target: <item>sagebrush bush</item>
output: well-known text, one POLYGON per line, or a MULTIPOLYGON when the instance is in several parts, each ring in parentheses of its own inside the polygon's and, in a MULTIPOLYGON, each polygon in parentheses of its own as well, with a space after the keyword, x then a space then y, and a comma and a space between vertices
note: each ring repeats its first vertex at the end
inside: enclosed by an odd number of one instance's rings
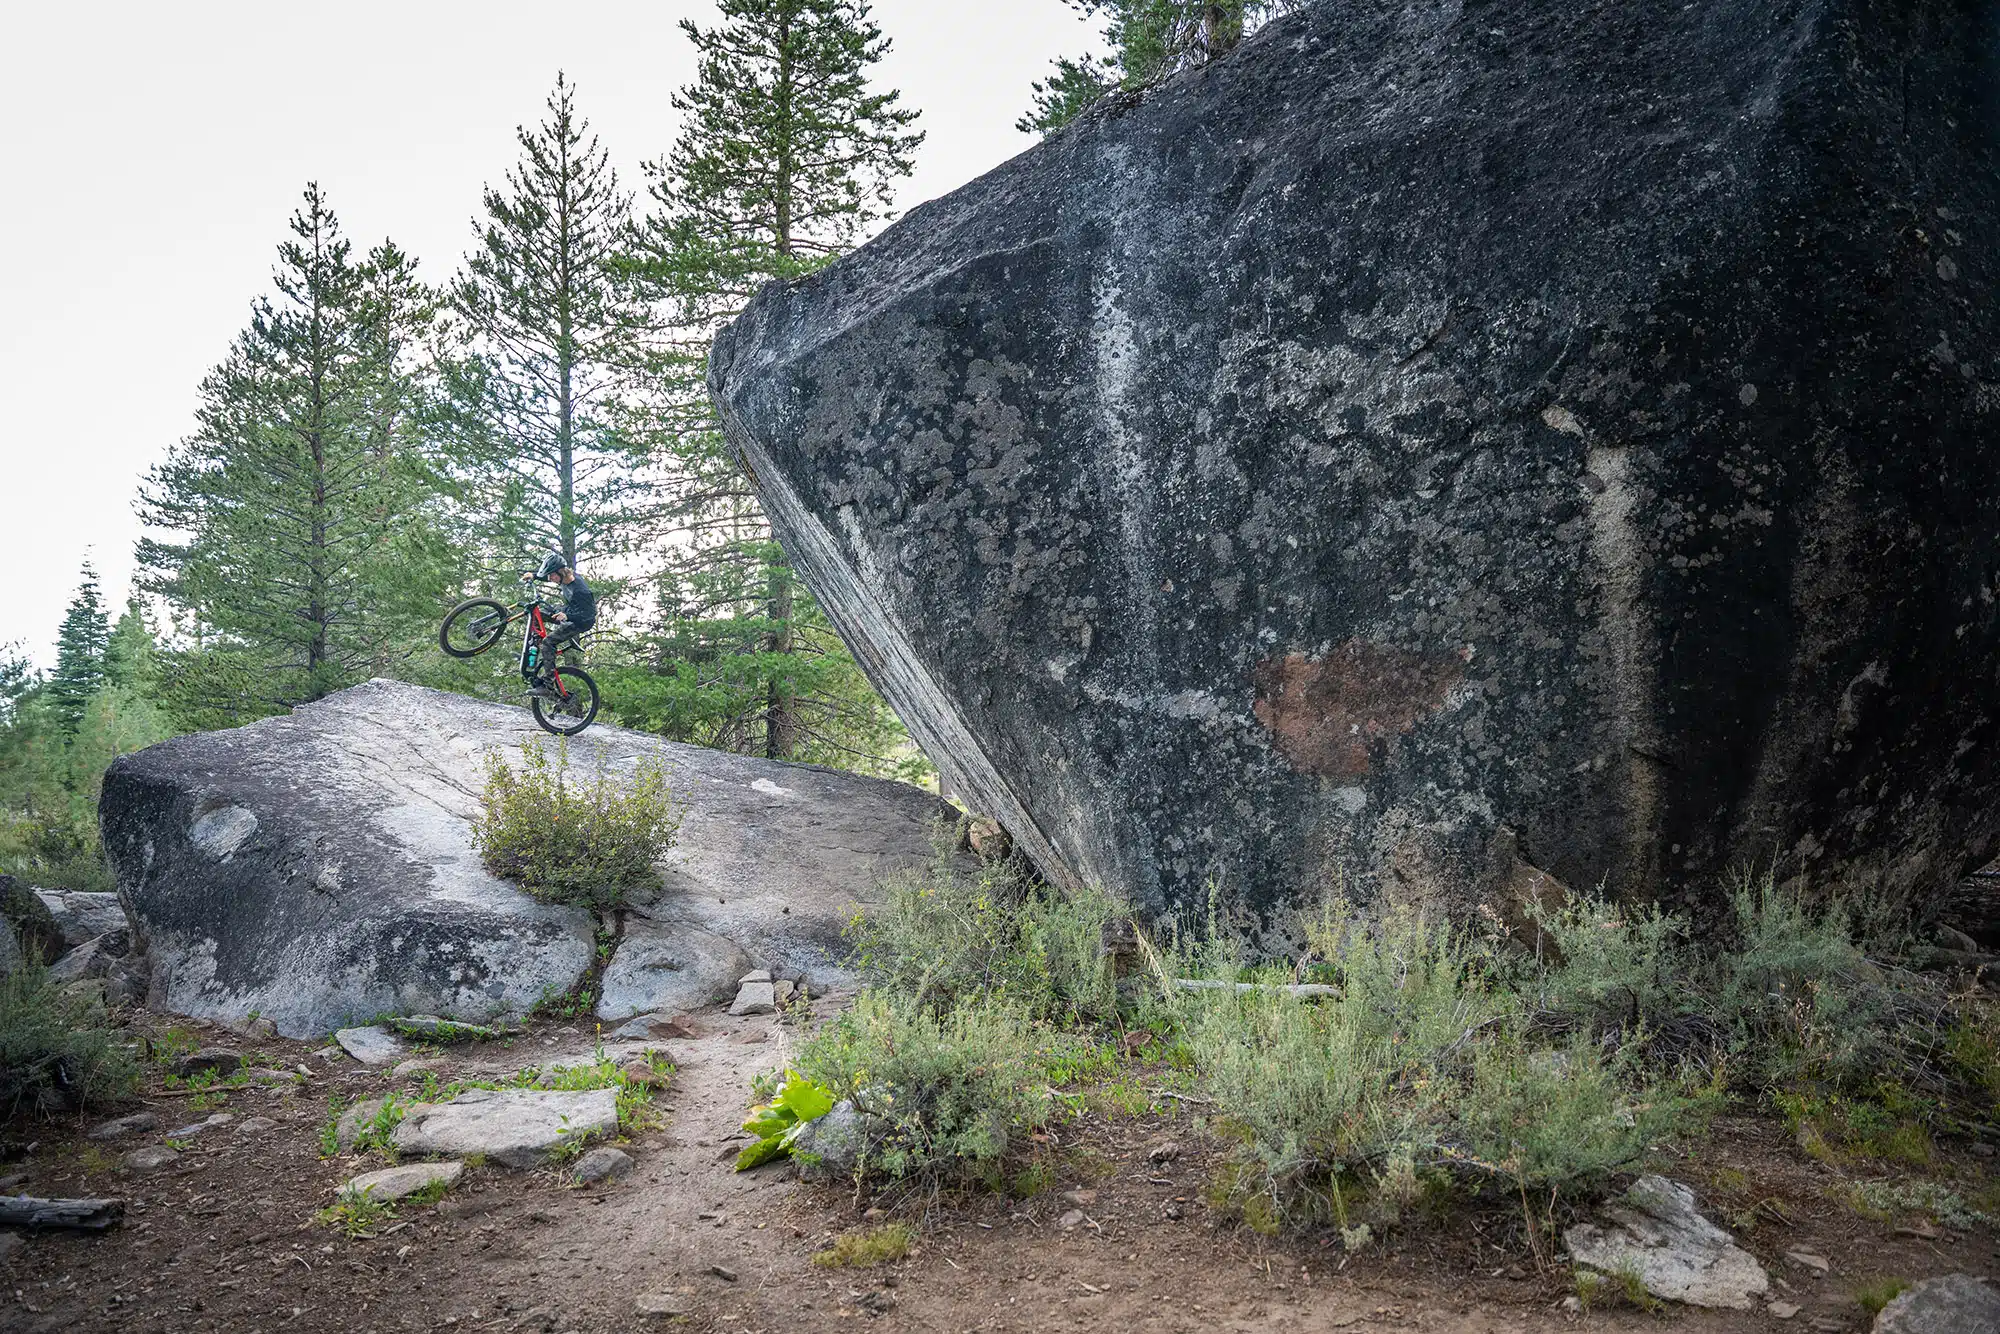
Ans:
POLYGON ((1046 1123, 1055 1108, 1036 1022, 1021 1006, 991 995, 969 994, 941 1013, 917 998, 888 991, 863 991, 849 1009, 805 1042, 797 1064, 801 1072, 880 1121, 885 1129, 867 1166, 892 1180, 921 1175, 965 1175, 1001 1161, 1017 1138, 1046 1123))
POLYGON ((1641 1040, 1657 1062, 1687 1059, 1726 1068, 1730 1083, 1741 1092, 1764 1092, 1803 1084, 1832 1089, 1863 1088, 1889 1075, 1941 1087, 1943 1080, 1932 1052, 1950 1022, 1943 990, 1926 978, 1888 973, 1869 962, 1844 908, 1836 902, 1814 907, 1768 880, 1741 880, 1731 889, 1729 917, 1720 939, 1697 943, 1687 918, 1650 909, 1632 912, 1588 894, 1537 920, 1558 949, 1560 960, 1516 969, 1516 982, 1542 1008, 1593 1031, 1641 1040))
POLYGON ((0 980, 0 1119, 26 1111, 45 1114, 73 1110, 118 1098, 131 1090, 136 1080, 136 1065, 129 1053, 114 1043, 114 1032, 105 1025, 100 1010, 66 999, 38 962, 32 961, 0 980))
POLYGON ((656 892, 661 884, 660 862, 677 838, 682 816, 664 765, 641 759, 625 782, 612 778, 601 764, 587 780, 570 774, 566 743, 559 744, 553 761, 540 742, 524 743, 518 771, 497 754, 487 757, 483 815, 475 827, 475 844, 487 868, 544 901, 578 904, 601 912, 656 892))
POLYGON ((949 1007, 957 997, 974 994, 1014 1003, 1034 1018, 1066 1023, 1111 1020, 1118 1010, 1118 991, 1103 951, 1103 928, 1123 912, 1101 891, 1069 893, 1030 881, 1016 868, 995 862, 969 866, 955 851, 946 830, 933 835, 934 857, 927 867, 893 875, 883 883, 883 903, 849 930, 857 964, 873 986, 936 1007, 949 1007))
POLYGON ((1214 1113, 1210 1122, 1236 1145, 1214 1194, 1259 1227, 1304 1220, 1333 1222, 1358 1239, 1428 1194, 1496 1185, 1538 1209, 1597 1190, 1661 1140, 1691 1132, 1730 1093, 1770 1103, 1864 1153, 1910 1160, 1928 1152, 1930 1128, 2000 1115, 2000 1009, 1928 978, 1872 964, 1840 905, 1813 906, 1766 880, 1735 885, 1726 922, 1698 941, 1685 916, 1583 896, 1535 916, 1549 947, 1534 954, 1401 910, 1372 919, 1335 900, 1300 925, 1308 950, 1294 966, 1242 964, 1219 926, 1151 952, 1150 981, 1121 988, 1104 959, 1105 928, 1121 914, 1108 897, 1058 894, 1000 866, 968 867, 943 846, 931 868, 891 882, 885 906, 851 930, 868 985, 856 1007, 809 1043, 801 1067, 896 1128, 873 1170, 894 1177, 954 1170, 981 1180, 1035 1126, 1066 1104, 1052 1087, 1093 1081, 1117 1066, 1107 1032, 1150 1028, 1214 1113), (1300 995, 1282 985, 1301 979, 1330 986, 1330 994, 1300 995), (1189 990, 1177 978, 1229 984, 1189 990))
POLYGON ((1682 1104, 1582 1038, 1559 1038, 1531 1022, 1532 1012, 1477 941, 1405 911, 1368 925, 1355 921, 1343 905, 1334 905, 1306 930, 1321 976, 1338 988, 1332 996, 1296 996, 1253 973, 1251 990, 1184 992, 1181 1022, 1201 1086, 1241 1144, 1230 1192, 1253 1218, 1349 1221, 1348 1210, 1413 1171, 1449 1169, 1544 1190, 1585 1189, 1641 1156, 1652 1136, 1669 1127, 1682 1104))

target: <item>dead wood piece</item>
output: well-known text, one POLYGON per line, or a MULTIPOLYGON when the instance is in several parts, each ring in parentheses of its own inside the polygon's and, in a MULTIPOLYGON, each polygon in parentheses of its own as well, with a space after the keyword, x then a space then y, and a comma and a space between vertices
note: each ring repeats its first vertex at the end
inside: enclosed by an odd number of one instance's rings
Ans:
POLYGON ((1328 997, 1340 995, 1339 989, 1333 985, 1296 983, 1289 984, 1267 983, 1228 982, 1220 980, 1177 978, 1172 980, 1176 988, 1189 991, 1232 990, 1240 994, 1263 991, 1280 992, 1300 997, 1328 997))
POLYGON ((122 1199, 45 1199, 26 1196, 0 1196, 0 1224, 35 1229, 51 1228, 94 1231, 103 1230, 122 1220, 124 1203, 122 1199))

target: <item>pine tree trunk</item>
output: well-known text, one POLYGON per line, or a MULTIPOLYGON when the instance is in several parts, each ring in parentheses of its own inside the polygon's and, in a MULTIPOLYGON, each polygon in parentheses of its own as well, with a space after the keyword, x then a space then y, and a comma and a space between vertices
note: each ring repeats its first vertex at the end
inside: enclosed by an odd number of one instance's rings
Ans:
POLYGON ((312 463, 308 549, 307 621, 309 634, 306 657, 305 699, 316 700, 324 693, 323 666, 328 656, 327 557, 328 536, 326 516, 327 496, 325 375, 327 370, 325 313, 319 288, 323 261, 316 227, 311 303, 311 404, 306 437, 312 463))
MULTIPOLYGON (((765 757, 788 760, 793 755, 799 730, 797 704, 788 658, 794 647, 791 623, 793 599, 790 574, 781 557, 767 567, 767 614, 772 626, 765 646, 775 659, 766 687, 765 757)), ((792 200, 795 171, 794 149, 795 131, 792 124, 794 68, 789 11, 781 15, 778 31, 778 72, 774 88, 777 111, 778 159, 774 193, 774 238, 778 255, 788 258, 792 253, 792 200)))
POLYGON ((570 138, 568 118, 563 116, 557 137, 561 152, 560 191, 558 195, 557 268, 559 407, 558 440, 559 466, 559 542, 565 562, 573 569, 577 560, 574 477, 574 416, 573 379, 576 359, 574 344, 574 276, 571 271, 572 229, 569 156, 570 138))

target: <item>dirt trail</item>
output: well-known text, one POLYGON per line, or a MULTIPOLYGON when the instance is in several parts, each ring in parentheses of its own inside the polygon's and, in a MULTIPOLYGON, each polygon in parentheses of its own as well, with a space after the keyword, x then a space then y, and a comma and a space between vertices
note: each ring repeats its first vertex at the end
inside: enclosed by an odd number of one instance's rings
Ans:
MULTIPOLYGON (((33 1236, 0 1257, 0 1330, 138 1332, 480 1330, 589 1334, 664 1329, 791 1331, 858 1326, 894 1330, 1403 1331, 1474 1334, 1657 1329, 1658 1319, 1631 1310, 1564 1312, 1560 1286, 1537 1279, 1505 1212, 1421 1230, 1351 1258, 1322 1235, 1271 1240, 1211 1222, 1200 1195, 1212 1165, 1199 1137, 1171 1118, 1089 1116, 1061 1128, 1065 1151, 1094 1170, 1023 1202, 986 1194, 935 1204, 910 1259, 870 1271, 818 1269, 810 1260, 834 1232, 858 1224, 850 1192, 798 1184, 782 1163, 742 1175, 731 1170, 750 1075, 782 1065, 794 1035, 769 1019, 701 1015, 704 1037, 664 1043, 679 1071, 660 1103, 667 1123, 626 1146, 639 1165, 629 1178, 601 1187, 568 1189, 556 1171, 477 1168, 436 1208, 412 1207, 374 1238, 350 1239, 310 1221, 343 1178, 379 1163, 318 1153, 330 1093, 350 1099, 382 1092, 392 1080, 301 1044, 265 1041, 265 1051, 315 1071, 302 1092, 232 1094, 233 1124, 198 1134, 180 1162, 154 1176, 121 1175, 115 1156, 195 1117, 153 1077, 142 1103, 160 1116, 162 1131, 147 1138, 92 1146, 79 1125, 10 1127, 6 1135, 40 1141, 19 1161, 0 1168, 6 1191, 51 1195, 118 1194, 132 1202, 126 1224, 103 1237, 33 1236), (1188 1147, 1165 1165, 1148 1156, 1164 1136, 1188 1147)), ((1684 1331, 1865 1330, 1852 1290, 1869 1276, 2000 1270, 1992 1233, 1915 1237, 1828 1206, 1818 1168, 1753 1122, 1714 1137, 1701 1170, 1732 1172, 1745 1196, 1780 1199, 1794 1222, 1745 1237, 1801 1311, 1783 1326, 1769 1314, 1672 1311, 1672 1325, 1684 1331), (1808 1247, 1832 1260, 1829 1277, 1784 1265, 1785 1248, 1808 1247)), ((540 1024, 510 1048, 458 1048, 441 1078, 587 1055, 585 1031, 540 1024)), ((1656 1164, 1699 1184, 1696 1164, 1656 1164)))

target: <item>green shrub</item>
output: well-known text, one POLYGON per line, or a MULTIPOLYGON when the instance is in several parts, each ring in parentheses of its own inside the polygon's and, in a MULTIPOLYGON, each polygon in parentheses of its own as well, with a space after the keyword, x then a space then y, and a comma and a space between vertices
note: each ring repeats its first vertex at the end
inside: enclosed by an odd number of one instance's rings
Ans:
POLYGON ((898 993, 865 990, 850 1008, 807 1041, 799 1052, 798 1067, 807 1077, 886 1125, 870 1166, 893 1180, 922 1175, 972 1175, 998 1164, 1018 1138, 1047 1122, 1056 1104, 1035 1039, 1042 1032, 1024 1008, 1003 999, 971 993, 943 1012, 898 993))
POLYGON ((127 1052, 114 1044, 114 1032, 103 1024, 101 1011, 66 999, 38 962, 32 961, 0 980, 0 1119, 27 1111, 49 1114, 113 1100, 129 1092, 136 1081, 136 1064, 127 1052))
POLYGON ((1033 1017, 1058 1022, 1105 1021, 1117 1014, 1118 991, 1102 949, 1105 924, 1124 914, 1108 896, 1096 890, 1073 894, 1031 882, 1016 868, 999 862, 968 866, 955 852, 947 831, 940 829, 933 835, 934 857, 928 868, 896 874, 884 882, 884 901, 870 916, 857 919, 850 930, 858 965, 874 986, 942 1010, 958 997, 974 993, 1018 1005, 1033 1017))
POLYGON ((475 843, 486 866, 497 875, 515 881, 536 898, 606 910, 657 891, 661 884, 659 862, 677 838, 682 812, 673 795, 665 768, 641 759, 628 784, 612 780, 602 767, 587 781, 570 775, 566 743, 560 743, 553 761, 542 744, 531 742, 522 745, 523 765, 517 772, 499 755, 488 756, 483 815, 475 829, 475 843))
POLYGON ((1686 1105, 1640 1078, 1632 1057, 1607 1057, 1586 1037, 1558 1038, 1530 1022, 1530 1012, 1475 941, 1405 912, 1369 926, 1355 922, 1343 905, 1334 905, 1306 930, 1321 978, 1338 988, 1333 996, 1299 997, 1254 976, 1252 989, 1184 992, 1182 1022, 1200 1085, 1240 1144, 1222 1196, 1255 1221, 1315 1220, 1350 1225, 1350 1213, 1390 1222, 1420 1193, 1419 1173, 1444 1168, 1545 1191, 1586 1189, 1640 1157, 1652 1137, 1671 1127, 1686 1105))
POLYGON ((1637 1162, 1653 1141, 1679 1128, 1691 1104, 1670 1085, 1649 1080, 1629 1048, 1608 1057, 1595 1041, 1580 1034, 1561 1047, 1539 1047, 1512 1033, 1479 1046, 1464 1094, 1452 1109, 1454 1129, 1473 1161, 1531 1191, 1569 1193, 1596 1188, 1615 1172, 1637 1162))

